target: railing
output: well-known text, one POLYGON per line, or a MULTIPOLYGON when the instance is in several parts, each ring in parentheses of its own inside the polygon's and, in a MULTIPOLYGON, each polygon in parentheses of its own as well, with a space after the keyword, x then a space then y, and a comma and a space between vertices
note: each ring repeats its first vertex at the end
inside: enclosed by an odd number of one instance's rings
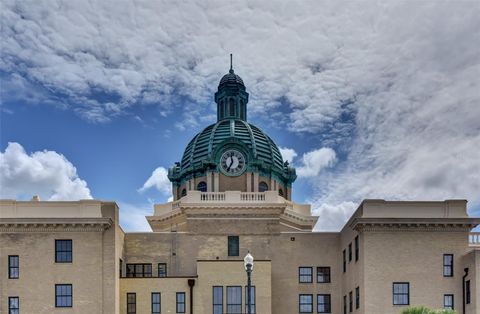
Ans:
POLYGON ((213 192, 201 192, 200 195, 200 201, 225 201, 225 193, 213 192))
POLYGON ((480 232, 471 232, 469 235, 469 244, 473 246, 480 246, 480 232))
POLYGON ((240 194, 240 200, 243 201, 265 201, 265 193, 258 192, 260 193, 252 192, 244 192, 240 194))

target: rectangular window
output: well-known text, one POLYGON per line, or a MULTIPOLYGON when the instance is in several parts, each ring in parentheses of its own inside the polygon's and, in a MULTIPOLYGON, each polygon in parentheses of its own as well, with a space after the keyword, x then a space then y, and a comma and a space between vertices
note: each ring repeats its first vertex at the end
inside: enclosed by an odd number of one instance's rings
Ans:
POLYGON ((356 305, 356 309, 359 309, 360 305, 360 292, 359 287, 356 287, 355 291, 356 305))
POLYGON ((122 259, 121 259, 119 259, 119 277, 122 278, 123 261, 122 259))
POLYGON ((351 290, 349 293, 349 312, 352 312, 353 310, 353 293, 351 290))
POLYGON ((409 283, 393 283, 393 305, 409 305, 409 283))
POLYGON ((239 256, 239 236, 228 236, 228 256, 239 256))
POLYGON ((453 254, 444 254, 443 257, 443 273, 444 277, 453 277, 453 254))
POLYGON ((19 302, 19 297, 9 297, 8 300, 8 304, 9 314, 18 314, 20 313, 19 302))
POLYGON ((331 282, 330 275, 330 267, 317 267, 317 283, 329 283, 331 282))
POLYGON ((221 286, 214 286, 213 289, 213 314, 223 314, 223 287, 221 286))
POLYGON ((183 292, 177 292, 176 295, 176 313, 185 313, 185 293, 183 292))
POLYGON ((346 314, 347 314, 347 297, 348 296, 344 295, 343 300, 343 313, 346 314))
MULTIPOLYGON (((255 298, 256 300, 255 293, 255 286, 251 286, 251 294, 250 298, 251 310, 251 314, 256 313, 256 303, 255 298)), ((245 290, 245 313, 248 313, 248 288, 246 285, 245 290)))
POLYGON ((151 295, 151 310, 152 314, 157 314, 161 313, 161 293, 157 292, 153 292, 151 295))
POLYGON ((346 250, 343 250, 343 271, 345 274, 346 270, 346 250))
POLYGON ((73 291, 72 284, 56 284, 55 287, 55 307, 72 307, 73 305, 73 291))
POLYGON ((152 264, 126 264, 126 277, 129 278, 139 278, 152 277, 152 264))
POLYGON ((127 314, 136 314, 136 293, 127 293, 127 314))
POLYGON ((227 313, 230 314, 241 314, 242 312, 242 290, 240 286, 231 286, 227 287, 227 313))
POLYGON ((167 277, 167 264, 165 263, 159 263, 158 266, 158 277, 167 277))
POLYGON ((299 312, 302 313, 313 313, 313 295, 311 294, 300 294, 299 297, 299 312))
POLYGON ((58 263, 71 263, 72 261, 72 240, 55 240, 55 262, 58 263))
POLYGON ((445 309, 449 309, 453 310, 454 308, 454 295, 450 294, 446 294, 445 296, 444 294, 444 307, 445 309))
POLYGON ((465 286, 466 292, 466 304, 470 304, 471 302, 471 293, 470 280, 467 280, 465 284, 466 284, 466 288, 465 286))
POLYGON ((351 242, 348 246, 348 259, 350 263, 352 260, 352 244, 351 242))
POLYGON ((329 294, 318 294, 317 297, 317 313, 331 313, 331 295, 329 294))
POLYGON ((19 277, 19 256, 17 255, 9 255, 8 258, 9 278, 10 279, 18 279, 19 277))
POLYGON ((313 267, 299 267, 299 282, 302 283, 312 283, 313 281, 313 267))
POLYGON ((355 261, 358 261, 359 259, 359 238, 357 235, 355 238, 355 261))

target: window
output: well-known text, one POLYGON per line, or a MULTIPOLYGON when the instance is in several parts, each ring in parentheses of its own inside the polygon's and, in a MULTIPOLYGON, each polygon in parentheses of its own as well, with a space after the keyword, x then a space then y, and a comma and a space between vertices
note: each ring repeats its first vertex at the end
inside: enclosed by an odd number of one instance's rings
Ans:
POLYGON ((9 255, 8 258, 9 275, 9 279, 18 279, 19 277, 19 256, 17 255, 9 255))
POLYGON ((228 236, 228 256, 239 256, 239 237, 237 236, 228 236))
POLYGON ((177 292, 176 295, 176 313, 185 313, 185 293, 183 292, 177 292))
POLYGON ((302 283, 312 283, 313 281, 313 268, 311 267, 299 267, 299 282, 302 283))
POLYGON ((219 115, 221 119, 222 118, 224 117, 224 102, 223 99, 220 103, 220 107, 219 105, 220 111, 219 111, 220 113, 219 115))
POLYGON ((127 293, 127 314, 136 314, 136 293, 127 293))
POLYGON ((126 277, 129 278, 137 278, 152 277, 152 264, 127 264, 126 267, 126 277))
POLYGON ((443 257, 443 276, 446 277, 453 277, 453 254, 444 254, 443 257))
POLYGON ((350 263, 352 260, 352 244, 351 242, 348 246, 348 257, 350 263))
POLYGON ((19 305, 19 297, 10 297, 8 298, 9 314, 17 314, 21 313, 18 311, 20 310, 19 305))
POLYGON ((356 309, 359 309, 360 305, 360 292, 359 287, 356 287, 355 291, 356 305, 356 309))
POLYGON ((213 314, 223 314, 223 287, 221 286, 214 286, 213 289, 213 314))
POLYGON ((299 312, 302 313, 313 313, 313 295, 309 294, 300 294, 299 297, 299 312))
POLYGON ((158 277, 164 278, 162 277, 167 277, 167 264, 165 263, 159 263, 158 266, 158 277))
POLYGON ((345 274, 346 270, 346 250, 343 250, 343 271, 345 274))
POLYGON ((284 193, 282 189, 281 188, 278 190, 279 196, 280 196, 284 197, 284 193))
POLYGON ((183 197, 187 195, 187 193, 186 189, 182 189, 181 193, 181 197, 183 197))
POLYGON ((355 261, 358 261, 359 259, 359 238, 357 235, 355 238, 355 261))
POLYGON ((331 313, 331 295, 329 294, 321 294, 317 295, 317 313, 331 313))
POLYGON ((227 287, 227 313, 230 314, 241 314, 242 312, 242 290, 240 286, 231 286, 227 287))
POLYGON ((235 107, 234 100, 231 98, 230 97, 229 104, 229 112, 230 116, 235 116, 235 107))
POLYGON ((351 290, 349 293, 349 312, 352 312, 353 310, 353 293, 351 290))
POLYGON ((55 287, 55 307, 72 307, 73 299, 73 292, 72 285, 70 284, 56 284, 55 287))
POLYGON ((58 263, 71 263, 72 261, 72 240, 55 240, 55 262, 58 263))
POLYGON ((157 314, 161 313, 161 294, 157 292, 153 292, 151 295, 151 310, 152 314, 157 314))
POLYGON ((268 191, 268 187, 267 183, 266 183, 262 181, 262 182, 259 183, 259 187, 258 190, 259 192, 263 192, 268 191))
POLYGON ((119 277, 122 278, 123 261, 121 258, 119 261, 119 277))
POLYGON ((470 280, 468 280, 465 282, 466 288, 465 286, 466 292, 466 304, 470 304, 471 302, 471 293, 470 284, 470 280))
POLYGON ((244 120, 245 118, 245 105, 243 100, 240 100, 240 119, 244 120))
POLYGON ((202 180, 199 184, 198 182, 197 189, 198 191, 203 192, 207 192, 207 183, 203 181, 202 180))
POLYGON ((393 305, 409 305, 409 283, 393 283, 393 305))
POLYGON ((344 295, 343 300, 343 313, 346 314, 347 314, 347 297, 348 296, 344 295))
POLYGON ((330 275, 330 267, 317 267, 317 283, 329 283, 331 282, 330 275))
MULTIPOLYGON (((251 294, 250 299, 251 303, 250 301, 251 307, 250 305, 251 310, 251 314, 256 313, 256 303, 255 298, 256 300, 255 293, 255 286, 251 286, 251 290, 250 292, 251 294)), ((248 313, 248 288, 246 285, 245 290, 245 313, 248 313)))
POLYGON ((444 294, 444 307, 445 309, 449 309, 453 310, 454 308, 454 295, 450 294, 446 294, 445 296, 444 294))

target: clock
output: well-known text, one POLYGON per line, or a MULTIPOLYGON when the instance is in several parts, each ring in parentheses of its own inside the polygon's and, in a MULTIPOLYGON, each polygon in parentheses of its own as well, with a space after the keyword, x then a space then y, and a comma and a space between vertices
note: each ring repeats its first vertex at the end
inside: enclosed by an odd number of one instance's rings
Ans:
POLYGON ((245 157, 242 153, 237 150, 233 149, 229 149, 224 152, 221 156, 220 161, 220 167, 223 173, 227 175, 236 176, 242 174, 246 167, 245 157))

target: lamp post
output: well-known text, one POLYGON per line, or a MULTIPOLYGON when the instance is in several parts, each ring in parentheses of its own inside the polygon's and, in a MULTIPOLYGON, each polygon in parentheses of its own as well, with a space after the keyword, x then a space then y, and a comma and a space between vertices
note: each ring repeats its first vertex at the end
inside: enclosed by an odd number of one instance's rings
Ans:
POLYGON ((253 270, 253 263, 254 259, 252 255, 248 252, 244 259, 244 266, 247 273, 247 314, 251 314, 251 274, 253 270))

